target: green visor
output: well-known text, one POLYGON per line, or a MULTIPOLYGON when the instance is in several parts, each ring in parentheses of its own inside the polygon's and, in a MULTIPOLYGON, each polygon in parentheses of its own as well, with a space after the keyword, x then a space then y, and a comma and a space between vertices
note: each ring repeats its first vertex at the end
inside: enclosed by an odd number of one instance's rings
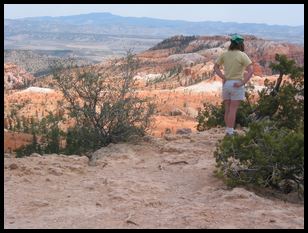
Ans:
POLYGON ((231 42, 238 44, 243 43, 244 39, 242 36, 236 34, 231 37, 231 42))

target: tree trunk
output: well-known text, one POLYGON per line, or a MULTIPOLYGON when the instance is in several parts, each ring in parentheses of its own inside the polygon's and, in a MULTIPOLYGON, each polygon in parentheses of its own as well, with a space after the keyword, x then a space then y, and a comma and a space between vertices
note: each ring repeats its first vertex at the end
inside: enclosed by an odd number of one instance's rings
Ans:
POLYGON ((280 86, 282 81, 283 73, 280 73, 279 78, 278 78, 275 86, 274 89, 271 94, 273 95, 277 95, 278 91, 279 93, 280 86))

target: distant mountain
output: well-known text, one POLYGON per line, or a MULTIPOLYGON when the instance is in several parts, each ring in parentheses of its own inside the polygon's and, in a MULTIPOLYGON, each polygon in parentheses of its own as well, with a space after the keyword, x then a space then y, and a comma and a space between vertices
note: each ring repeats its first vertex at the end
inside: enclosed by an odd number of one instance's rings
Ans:
POLYGON ((107 13, 92 13, 79 15, 55 17, 35 17, 19 19, 4 19, 4 26, 5 46, 12 48, 13 41, 24 40, 57 40, 82 41, 87 42, 91 41, 96 42, 110 39, 110 36, 123 37, 134 37, 146 39, 164 39, 171 36, 178 35, 227 35, 233 33, 237 33, 257 36, 266 39, 284 41, 301 44, 304 44, 304 26, 291 26, 245 23, 203 21, 205 22, 191 22, 180 20, 167 20, 142 17, 123 17, 107 13))

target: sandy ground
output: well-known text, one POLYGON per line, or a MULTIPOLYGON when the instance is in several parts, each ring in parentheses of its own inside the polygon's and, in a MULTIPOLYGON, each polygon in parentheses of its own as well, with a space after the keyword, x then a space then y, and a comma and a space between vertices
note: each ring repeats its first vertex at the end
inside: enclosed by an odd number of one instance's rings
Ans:
POLYGON ((87 157, 56 155, 49 155, 41 157, 13 158, 5 158, 4 187, 5 194, 4 201, 4 228, 11 228, 204 228, 304 228, 304 206, 272 198, 266 198, 241 188, 230 189, 224 185, 222 181, 214 176, 215 162, 213 155, 216 142, 224 136, 223 129, 212 129, 208 131, 180 136, 180 135, 167 136, 163 139, 152 138, 142 142, 126 144, 112 144, 95 152, 98 159, 95 166, 89 166, 87 157))

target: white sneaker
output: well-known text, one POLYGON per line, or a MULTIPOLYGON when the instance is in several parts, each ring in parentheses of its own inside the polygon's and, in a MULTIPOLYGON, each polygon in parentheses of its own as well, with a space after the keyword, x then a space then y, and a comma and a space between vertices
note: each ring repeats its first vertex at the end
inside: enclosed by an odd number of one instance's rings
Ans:
POLYGON ((228 134, 232 135, 234 132, 234 128, 228 128, 227 126, 226 130, 226 134, 228 134))

